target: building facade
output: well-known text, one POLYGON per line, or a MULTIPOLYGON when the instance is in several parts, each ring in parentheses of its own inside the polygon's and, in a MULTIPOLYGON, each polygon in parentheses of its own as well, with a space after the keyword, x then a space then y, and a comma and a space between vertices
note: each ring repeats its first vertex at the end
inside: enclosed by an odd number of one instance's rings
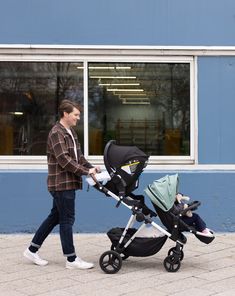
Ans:
MULTIPOLYGON (((0 232, 30 232, 35 230, 50 207, 51 200, 46 187, 47 171, 45 151, 48 131, 57 119, 58 104, 65 97, 80 103, 83 107, 83 115, 77 131, 86 158, 92 163, 103 166, 103 150, 108 140, 115 139, 119 145, 136 145, 149 155, 149 163, 141 177, 137 193, 143 193, 144 188, 155 180, 167 174, 179 174, 179 190, 202 203, 199 211, 210 227, 217 231, 235 231, 234 209, 235 143, 233 135, 235 100, 235 20, 234 16, 235 6, 233 0, 218 1, 207 1, 121 0, 117 2, 105 0, 97 1, 54 0, 48 1, 13 0, 6 3, 1 0, 0 21, 0 172, 1 197, 0 232)), ((124 225, 130 214, 126 209, 115 208, 115 202, 91 188, 88 192, 84 181, 84 189, 77 195, 77 219, 74 230, 85 232, 103 232, 115 225, 124 225)))

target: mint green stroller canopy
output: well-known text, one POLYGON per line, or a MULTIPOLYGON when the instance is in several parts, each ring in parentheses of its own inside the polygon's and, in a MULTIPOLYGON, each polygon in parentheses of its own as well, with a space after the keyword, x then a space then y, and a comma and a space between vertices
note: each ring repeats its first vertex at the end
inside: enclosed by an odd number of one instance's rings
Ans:
POLYGON ((147 188, 145 188, 144 192, 148 195, 152 202, 165 212, 169 211, 172 207, 175 201, 176 194, 178 191, 178 174, 174 174, 176 175, 167 175, 157 180, 153 181, 153 183, 148 185, 147 188))

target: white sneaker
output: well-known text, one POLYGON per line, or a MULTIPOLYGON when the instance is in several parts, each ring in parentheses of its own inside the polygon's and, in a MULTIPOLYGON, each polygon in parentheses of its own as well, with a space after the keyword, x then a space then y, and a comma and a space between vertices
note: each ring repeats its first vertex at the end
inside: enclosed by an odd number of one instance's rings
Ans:
POLYGON ((66 268, 69 269, 90 269, 94 267, 94 264, 93 263, 89 263, 85 261, 84 262, 81 258, 77 257, 76 258, 73 262, 69 262, 67 259, 66 264, 66 268))
POLYGON ((44 266, 48 264, 48 261, 45 260, 39 257, 38 252, 34 253, 32 252, 27 248, 24 252, 23 254, 25 258, 29 259, 29 260, 35 264, 40 266, 44 266))

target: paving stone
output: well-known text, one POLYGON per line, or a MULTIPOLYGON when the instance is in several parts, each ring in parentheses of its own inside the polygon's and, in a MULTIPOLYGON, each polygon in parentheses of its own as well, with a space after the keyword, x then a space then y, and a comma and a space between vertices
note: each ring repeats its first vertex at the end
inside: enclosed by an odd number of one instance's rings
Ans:
POLYGON ((221 296, 235 296, 235 233, 225 233, 217 234, 215 239, 211 244, 206 245, 197 240, 193 235, 187 234, 188 241, 184 248, 184 259, 181 263, 181 268, 176 273, 170 273, 165 270, 163 263, 168 251, 176 243, 168 239, 160 251, 152 257, 130 257, 124 261, 121 270, 116 274, 106 274, 99 268, 99 259, 102 253, 110 249, 111 244, 106 234, 74 234, 76 250, 83 259, 95 263, 95 268, 91 270, 65 270, 65 260, 63 256, 59 236, 56 232, 49 236, 40 250, 41 256, 49 261, 49 265, 42 267, 34 265, 27 261, 22 254, 31 241, 33 234, 0 234, 0 296, 88 296, 150 296, 154 295, 161 296, 199 296, 208 296, 212 295, 221 296))

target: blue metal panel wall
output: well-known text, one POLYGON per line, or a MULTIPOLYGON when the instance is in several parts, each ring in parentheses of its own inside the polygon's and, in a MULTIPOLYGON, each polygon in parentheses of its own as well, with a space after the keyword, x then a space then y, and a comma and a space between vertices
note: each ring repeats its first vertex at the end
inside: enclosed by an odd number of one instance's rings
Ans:
MULTIPOLYGON (((34 232, 39 225, 49 212, 51 205, 51 198, 46 188, 47 172, 10 172, 0 172, 1 203, 0 212, 0 233, 23 232, 34 232)), ((191 200, 200 200, 202 204, 198 211, 212 229, 216 231, 235 231, 235 220, 234 216, 235 208, 234 199, 235 185, 234 180, 235 176, 235 172, 220 172, 208 173, 199 171, 191 172, 185 172, 179 173, 180 181, 180 191, 191 196, 191 200)), ((74 230, 81 232, 104 232, 115 226, 124 226, 127 222, 131 213, 126 207, 121 206, 117 209, 115 206, 116 202, 113 198, 108 198, 103 194, 92 188, 87 193, 85 184, 83 192, 78 191, 76 202, 76 221, 74 230)), ((136 191, 136 193, 142 194, 145 187, 154 180, 167 174, 167 172, 149 172, 145 171, 140 178, 140 186, 136 191)), ((146 197, 146 203, 151 206, 148 197, 146 197)))
POLYGON ((200 57, 198 60, 198 86, 199 90, 198 95, 198 100, 199 144, 199 163, 216 164, 235 164, 235 139, 234 135, 235 117, 235 68, 235 57, 200 57))
MULTIPOLYGON (((10 0, 6 1, 0 0, 0 44, 14 44, 22 43, 29 44, 68 44, 133 45, 234 45, 235 27, 235 0, 229 0, 177 0, 121 0, 117 1, 103 0, 34 0, 10 0)), ((234 99, 235 57, 204 57, 199 59, 199 94, 198 98, 199 110, 199 163, 212 164, 235 163, 235 141, 233 135, 235 103, 234 99)), ((35 230, 46 214, 51 204, 51 199, 46 189, 46 172, 38 172, 2 171, 0 175, 1 200, 0 215, 0 232, 31 232, 35 230)), ((200 212, 206 218, 208 225, 218 231, 235 231, 234 211, 235 171, 214 172, 186 171, 180 173, 181 185, 181 191, 203 202, 200 212)), ((91 188, 89 192, 83 191, 78 194, 77 203, 77 220, 75 226, 75 231, 88 232, 103 232, 114 226, 124 225, 130 215, 130 211, 123 207, 115 208, 115 202, 91 188)), ((144 187, 155 179, 164 175, 164 172, 146 172, 142 176, 138 193, 142 192, 144 187)))
POLYGON ((234 45, 235 27, 235 0, 176 0, 121 0, 117 1, 103 0, 24 0, 0 0, 0 43, 27 44, 93 44, 107 45, 111 44, 120 45, 234 45))

